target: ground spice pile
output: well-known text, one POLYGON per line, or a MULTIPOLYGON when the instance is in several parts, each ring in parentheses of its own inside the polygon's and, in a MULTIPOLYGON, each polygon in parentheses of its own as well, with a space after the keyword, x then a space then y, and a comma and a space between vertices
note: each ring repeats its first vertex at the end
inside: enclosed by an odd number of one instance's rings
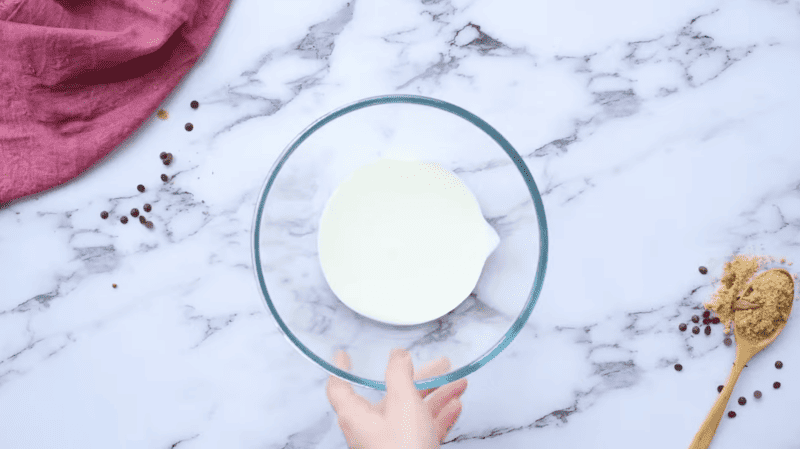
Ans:
POLYGON ((771 337, 779 327, 785 323, 791 310, 794 292, 793 276, 783 269, 772 269, 755 275, 759 270, 776 261, 772 257, 739 255, 726 264, 720 286, 705 307, 714 311, 725 325, 725 334, 729 333, 731 322, 738 327, 741 334, 749 340, 758 341, 771 337))

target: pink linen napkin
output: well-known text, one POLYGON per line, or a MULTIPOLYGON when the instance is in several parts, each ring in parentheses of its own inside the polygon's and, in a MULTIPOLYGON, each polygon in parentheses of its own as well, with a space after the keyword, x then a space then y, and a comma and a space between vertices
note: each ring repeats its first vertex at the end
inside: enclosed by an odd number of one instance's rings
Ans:
POLYGON ((147 120, 205 52, 228 9, 230 0, 0 0, 0 207, 13 200, 44 191, 75 178, 117 147, 147 120))

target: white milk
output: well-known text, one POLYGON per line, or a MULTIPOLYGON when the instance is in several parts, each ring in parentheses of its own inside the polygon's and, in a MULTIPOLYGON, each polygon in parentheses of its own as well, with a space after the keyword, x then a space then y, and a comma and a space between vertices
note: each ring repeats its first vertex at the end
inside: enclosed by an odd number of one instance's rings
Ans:
POLYGON ((358 169, 334 191, 321 216, 318 238, 319 257, 324 275, 331 289, 342 302, 357 313, 382 322, 401 325, 418 324, 436 319, 450 312, 466 299, 475 287, 487 258, 499 244, 499 236, 483 217, 477 200, 456 175, 436 164, 383 159, 358 169))

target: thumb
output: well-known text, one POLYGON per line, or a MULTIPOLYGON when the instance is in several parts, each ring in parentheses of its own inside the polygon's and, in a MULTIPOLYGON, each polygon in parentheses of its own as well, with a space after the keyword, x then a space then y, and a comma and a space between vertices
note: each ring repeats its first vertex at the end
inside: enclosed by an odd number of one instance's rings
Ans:
POLYGON ((414 372, 413 363, 410 355, 407 351, 400 349, 394 349, 391 354, 389 364, 386 373, 387 394, 402 398, 406 398, 413 394, 418 394, 413 380, 414 372))

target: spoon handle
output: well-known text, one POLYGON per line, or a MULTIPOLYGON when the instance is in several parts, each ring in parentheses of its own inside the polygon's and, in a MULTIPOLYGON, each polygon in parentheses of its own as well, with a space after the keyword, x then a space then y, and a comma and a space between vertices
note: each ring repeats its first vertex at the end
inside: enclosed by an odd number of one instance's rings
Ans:
POLYGON ((707 449, 710 445, 723 415, 728 402, 733 391, 736 383, 744 367, 748 360, 743 360, 740 353, 737 350, 737 356, 728 379, 723 389, 704 422, 695 436, 688 449, 707 449))

